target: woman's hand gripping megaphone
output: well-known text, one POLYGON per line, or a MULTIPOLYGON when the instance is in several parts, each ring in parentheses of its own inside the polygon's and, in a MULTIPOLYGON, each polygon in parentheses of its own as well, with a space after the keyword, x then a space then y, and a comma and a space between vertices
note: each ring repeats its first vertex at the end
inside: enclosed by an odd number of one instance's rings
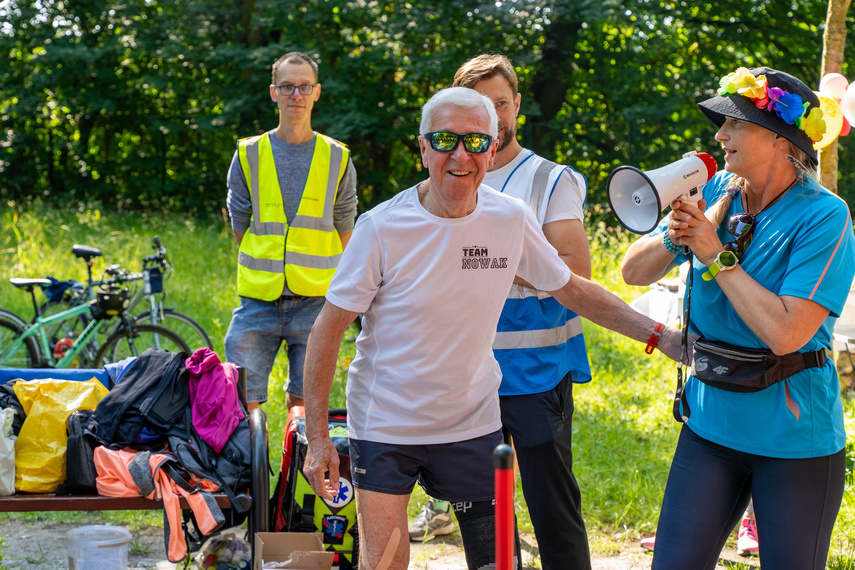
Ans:
POLYGON ((717 170, 716 160, 708 153, 689 153, 679 160, 652 171, 643 171, 633 166, 620 166, 611 173, 607 182, 607 193, 610 205, 619 222, 630 231, 642 234, 648 233, 656 227, 661 219, 661 214, 670 203, 678 199, 697 202, 701 195, 700 187, 713 177, 717 170))
POLYGON ((717 255, 724 248, 715 227, 704 214, 706 202, 700 199, 696 204, 678 199, 671 203, 672 210, 667 229, 669 237, 675 245, 686 246, 690 249, 697 259, 708 266, 714 262, 717 255))

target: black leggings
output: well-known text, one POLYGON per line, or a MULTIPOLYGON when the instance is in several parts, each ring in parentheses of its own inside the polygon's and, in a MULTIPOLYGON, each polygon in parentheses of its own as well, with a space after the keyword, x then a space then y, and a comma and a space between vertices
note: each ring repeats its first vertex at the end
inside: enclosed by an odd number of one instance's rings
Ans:
MULTIPOLYGON (((493 501, 481 501, 479 502, 452 502, 451 506, 460 528, 468 570, 480 570, 495 569, 496 552, 495 531, 495 507, 493 501)), ((520 568, 521 552, 517 525, 515 520, 514 527, 514 569, 520 568)))
POLYGON ((777 459, 740 452, 704 440, 684 426, 680 435, 665 491, 657 532, 652 570, 714 569, 724 544, 753 496, 757 526, 761 567, 773 569, 825 570, 832 530, 843 496, 845 472, 845 450, 829 456, 803 459, 777 459))

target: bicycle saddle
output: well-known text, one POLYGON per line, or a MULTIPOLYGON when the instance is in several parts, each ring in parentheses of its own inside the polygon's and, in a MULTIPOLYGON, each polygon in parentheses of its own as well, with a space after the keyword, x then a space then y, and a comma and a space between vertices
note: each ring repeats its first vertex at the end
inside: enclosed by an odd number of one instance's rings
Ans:
POLYGON ((87 261, 94 257, 99 257, 103 254, 100 249, 90 246, 78 244, 74 244, 72 250, 74 255, 87 261))
POLYGON ((19 288, 27 288, 28 290, 32 289, 35 285, 50 285, 53 283, 49 279, 35 278, 10 278, 9 281, 15 286, 19 288))

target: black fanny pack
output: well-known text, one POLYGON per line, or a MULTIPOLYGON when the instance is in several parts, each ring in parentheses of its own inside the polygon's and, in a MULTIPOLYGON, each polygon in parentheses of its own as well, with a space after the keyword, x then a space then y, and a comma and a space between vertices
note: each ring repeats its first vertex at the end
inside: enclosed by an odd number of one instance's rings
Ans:
POLYGON ((827 360, 827 354, 822 350, 813 352, 793 353, 779 356, 766 349, 754 349, 744 348, 700 337, 694 342, 693 349, 692 375, 708 385, 728 391, 745 393, 761 391, 806 369, 823 367, 827 360))

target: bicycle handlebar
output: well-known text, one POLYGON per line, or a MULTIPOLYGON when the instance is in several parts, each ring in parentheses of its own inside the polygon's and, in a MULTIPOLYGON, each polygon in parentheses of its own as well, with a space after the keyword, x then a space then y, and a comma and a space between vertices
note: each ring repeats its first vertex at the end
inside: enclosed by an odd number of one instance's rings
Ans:
POLYGON ((109 279, 97 281, 93 281, 92 286, 105 287, 111 289, 116 288, 124 283, 141 280, 143 279, 143 273, 130 273, 120 267, 114 277, 109 279))
POLYGON ((145 272, 149 271, 149 265, 156 264, 165 270, 165 276, 172 272, 172 267, 167 258, 167 250, 160 240, 159 236, 154 236, 152 240, 152 247, 157 251, 154 255, 143 257, 143 273, 131 273, 126 270, 119 264, 112 264, 104 269, 105 274, 115 276, 111 278, 96 280, 91 279, 91 271, 89 281, 84 285, 90 291, 96 287, 103 287, 114 288, 118 285, 128 282, 143 280, 145 272))
POLYGON ((143 263, 144 269, 147 264, 156 263, 164 269, 170 269, 171 267, 167 259, 167 251, 166 247, 162 245, 159 236, 154 236, 152 240, 152 247, 157 252, 153 255, 149 256, 143 258, 143 263))

